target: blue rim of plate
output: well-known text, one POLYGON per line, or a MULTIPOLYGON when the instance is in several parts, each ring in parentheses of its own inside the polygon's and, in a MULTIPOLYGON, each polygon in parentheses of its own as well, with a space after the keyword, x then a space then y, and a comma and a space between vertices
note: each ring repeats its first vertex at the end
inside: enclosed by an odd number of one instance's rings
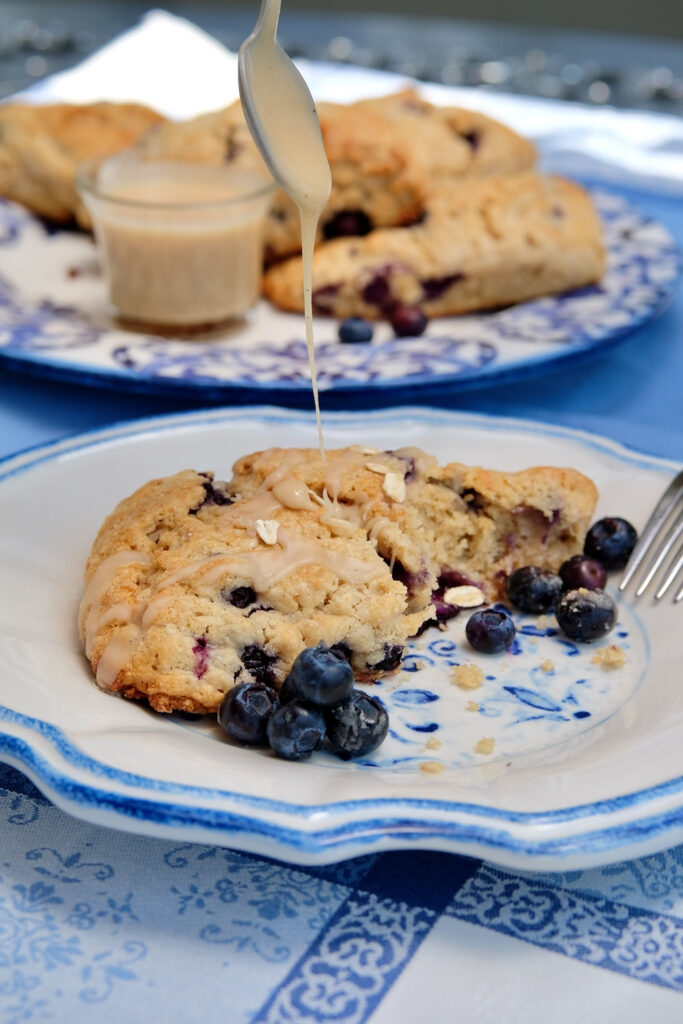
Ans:
MULTIPOLYGON (((661 314, 674 298, 683 272, 681 252, 674 240, 656 220, 642 214, 618 190, 601 188, 594 191, 596 199, 616 201, 637 220, 641 229, 657 228, 666 240, 657 256, 670 267, 666 279, 657 284, 649 281, 653 296, 636 312, 630 310, 627 322, 591 330, 589 319, 585 328, 574 328, 577 341, 571 341, 571 332, 561 340, 556 339, 557 350, 527 356, 501 364, 495 362, 475 368, 443 373, 419 372, 404 377, 337 379, 330 385, 321 380, 321 389, 329 406, 350 402, 369 390, 377 401, 400 402, 414 397, 414 391, 469 390, 490 385, 507 384, 525 378, 576 366, 603 353, 661 314)), ((32 352, 11 341, 0 347, 0 359, 10 370, 74 383, 136 393, 189 397, 204 401, 226 399, 253 402, 269 400, 292 406, 310 405, 310 380, 276 377, 267 380, 245 379, 226 380, 199 374, 195 377, 170 377, 141 370, 94 366, 88 363, 65 362, 43 350, 32 352)), ((10 233, 20 221, 34 220, 29 213, 0 202, 0 221, 7 215, 10 233)), ((547 298, 524 303, 511 309, 522 314, 542 309, 547 298)), ((550 298, 559 309, 563 299, 571 299, 591 289, 580 289, 575 293, 550 298)), ((397 343, 395 339, 380 344, 390 360, 397 343)), ((449 340, 445 334, 432 336, 435 343, 449 340)), ((606 221, 619 215, 607 207, 606 221)), ((653 265, 656 259, 651 255, 640 262, 653 265)), ((481 322, 497 313, 480 315, 481 322)), ((635 265, 640 260, 637 256, 631 261, 635 265)), ((505 327, 500 336, 504 342, 505 327)), ((134 335, 143 341, 146 336, 134 335)), ((195 346, 204 342, 189 342, 195 346)))
MULTIPOLYGON (((420 798, 383 797, 304 805, 230 791, 169 782, 116 769, 83 753, 59 727, 0 705, 0 750, 7 761, 23 771, 65 809, 100 808, 121 819, 144 821, 159 826, 200 830, 239 842, 240 834, 276 842, 281 852, 315 857, 354 856, 386 839, 404 847, 432 841, 480 847, 491 852, 554 860, 573 855, 600 855, 637 843, 654 842, 683 827, 683 803, 657 814, 572 835, 536 840, 513 837, 504 825, 543 826, 580 821, 644 805, 660 798, 683 794, 683 775, 650 787, 594 802, 541 812, 516 812, 479 804, 420 798), (315 829, 287 827, 242 811, 155 800, 155 793, 226 801, 238 808, 289 815, 305 823, 322 814, 369 811, 373 817, 315 829), (3 722, 37 734, 65 762, 99 780, 107 779, 134 790, 147 789, 148 797, 120 793, 87 784, 55 768, 33 745, 3 727, 3 722), (491 824, 419 818, 420 811, 490 819, 491 824)), ((4 480, 66 455, 136 435, 171 431, 189 425, 209 425, 243 418, 243 409, 206 409, 128 421, 28 448, 0 460, 0 487, 4 480)), ((518 419, 414 408, 403 409, 400 414, 431 426, 466 427, 496 431, 509 429, 571 440, 637 467, 677 471, 673 461, 646 455, 610 439, 567 428, 518 419)), ((249 415, 267 422, 313 425, 311 415, 268 407, 251 408, 249 415)), ((334 426, 358 425, 354 414, 335 413, 330 418, 334 426)), ((373 412, 373 421, 395 421, 396 412, 373 412)))

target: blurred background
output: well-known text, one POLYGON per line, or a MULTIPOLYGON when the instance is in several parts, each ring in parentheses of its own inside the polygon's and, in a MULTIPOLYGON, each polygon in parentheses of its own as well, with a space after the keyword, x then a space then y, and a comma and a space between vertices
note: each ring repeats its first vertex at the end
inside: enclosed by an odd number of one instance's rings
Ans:
MULTIPOLYGON (((683 114, 683 0, 573 0, 553 3, 543 0, 399 0, 284 0, 280 38, 292 56, 348 62, 395 71, 431 81, 602 105, 650 109, 683 114)), ((5 0, 0 7, 0 99, 26 87, 50 73, 70 66, 134 23, 151 5, 123 0, 24 0, 18 3, 5 0)), ((160 4, 170 11, 187 17, 235 49, 253 25, 259 4, 227 0, 160 4)))

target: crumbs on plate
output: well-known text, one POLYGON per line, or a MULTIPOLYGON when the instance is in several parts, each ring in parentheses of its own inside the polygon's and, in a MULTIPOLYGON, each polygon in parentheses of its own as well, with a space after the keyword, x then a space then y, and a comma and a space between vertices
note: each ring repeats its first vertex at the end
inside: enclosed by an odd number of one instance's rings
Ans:
POLYGON ((435 761, 426 761, 420 763, 420 770, 425 773, 430 774, 440 774, 445 770, 445 766, 441 762, 435 761))
POLYGON ((618 645, 612 644, 598 650, 592 658, 593 663, 607 669, 614 669, 623 667, 626 664, 627 660, 624 650, 618 645))
POLYGON ((480 687, 485 679, 485 673, 481 668, 471 663, 453 666, 451 670, 451 684, 466 690, 472 690, 480 687))
POLYGON ((475 753, 486 755, 492 754, 495 746, 495 738, 482 738, 477 743, 474 748, 475 753))

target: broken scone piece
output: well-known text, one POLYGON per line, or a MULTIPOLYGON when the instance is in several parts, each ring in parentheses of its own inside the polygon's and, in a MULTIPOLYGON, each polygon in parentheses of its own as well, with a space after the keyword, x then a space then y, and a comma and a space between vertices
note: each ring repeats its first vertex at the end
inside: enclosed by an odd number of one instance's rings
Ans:
POLYGON ((406 586, 410 610, 421 611, 430 607, 429 617, 441 622, 457 614, 463 586, 470 606, 503 597, 506 577, 516 568, 527 564, 542 565, 554 570, 580 549, 595 508, 598 493, 592 482, 577 470, 542 466, 509 473, 451 463, 445 466, 419 448, 409 447, 382 452, 359 447, 328 451, 325 464, 316 449, 272 449, 246 456, 236 462, 230 492, 250 497, 270 488, 278 474, 286 474, 326 504, 323 519, 337 518, 361 527, 382 557, 391 565, 393 576, 406 586), (386 480, 400 478, 404 487, 387 489, 386 480))
POLYGON ((226 692, 238 682, 256 681, 279 687, 299 651, 323 641, 347 656, 358 678, 375 677, 398 667, 407 638, 419 630, 425 614, 408 611, 405 589, 359 528, 340 538, 324 522, 324 509, 316 503, 305 509, 286 507, 270 492, 233 504, 223 485, 215 484, 210 475, 185 471, 168 478, 152 481, 121 502, 101 527, 88 560, 79 618, 80 634, 100 686, 132 698, 145 698, 159 711, 215 712, 226 692))

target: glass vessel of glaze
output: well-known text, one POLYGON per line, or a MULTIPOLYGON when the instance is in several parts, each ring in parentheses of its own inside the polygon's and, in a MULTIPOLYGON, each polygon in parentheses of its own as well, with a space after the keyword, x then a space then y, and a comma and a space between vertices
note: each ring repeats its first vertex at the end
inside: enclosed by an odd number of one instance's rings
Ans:
POLYGON ((145 326, 187 329, 205 328, 243 317, 260 298, 265 220, 275 185, 264 170, 261 176, 224 167, 145 161, 125 153, 99 164, 90 163, 79 169, 78 188, 89 212, 102 258, 112 312, 122 320, 145 326))

